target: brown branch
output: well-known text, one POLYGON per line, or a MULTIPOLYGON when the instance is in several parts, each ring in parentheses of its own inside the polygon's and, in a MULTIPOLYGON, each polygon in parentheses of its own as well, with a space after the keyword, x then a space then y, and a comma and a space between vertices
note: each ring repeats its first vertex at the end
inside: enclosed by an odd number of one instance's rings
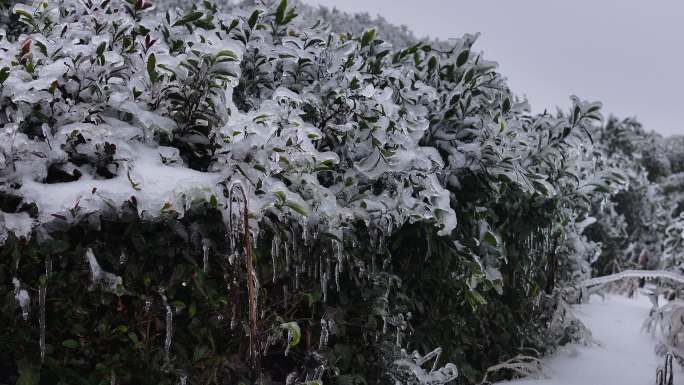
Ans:
MULTIPOLYGON (((242 195, 244 207, 243 210, 243 236, 245 256, 245 264, 247 276, 249 313, 250 323, 250 335, 249 352, 251 368, 250 375, 252 383, 253 383, 260 370, 259 350, 256 346, 257 342, 257 307, 255 293, 253 260, 251 236, 249 229, 249 219, 248 202, 246 194, 242 186, 238 184, 231 186, 230 196, 232 197, 233 190, 238 189, 242 195)), ((230 206, 233 203, 229 202, 230 206)))

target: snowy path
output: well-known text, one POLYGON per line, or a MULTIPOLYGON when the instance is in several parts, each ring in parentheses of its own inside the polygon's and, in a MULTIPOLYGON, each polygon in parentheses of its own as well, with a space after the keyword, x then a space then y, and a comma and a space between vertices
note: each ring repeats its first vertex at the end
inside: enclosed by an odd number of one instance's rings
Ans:
MULTIPOLYGON (((649 312, 650 304, 647 298, 642 296, 635 299, 630 299, 621 296, 609 295, 604 303, 598 296, 592 297, 590 303, 575 307, 578 316, 592 332, 595 339, 601 342, 602 346, 569 346, 545 360, 549 379, 533 380, 526 379, 501 383, 508 385, 650 385, 655 383, 656 368, 664 363, 662 359, 654 354, 655 340, 649 335, 642 334, 640 329, 649 312)), ((675 363, 674 370, 675 384, 684 384, 684 373, 675 363)))

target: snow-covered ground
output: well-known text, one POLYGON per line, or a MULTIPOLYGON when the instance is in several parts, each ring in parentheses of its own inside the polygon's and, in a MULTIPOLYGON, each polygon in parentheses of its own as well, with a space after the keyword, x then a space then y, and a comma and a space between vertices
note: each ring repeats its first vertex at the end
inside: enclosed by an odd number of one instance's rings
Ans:
MULTIPOLYGON (((589 303, 575 307, 578 316, 592 332, 595 339, 600 342, 602 346, 586 346, 576 345, 568 346, 545 360, 548 379, 526 379, 502 383, 508 385, 619 385, 650 385, 655 383, 656 370, 664 361, 654 353, 655 339, 641 332, 641 327, 648 314, 651 305, 647 297, 642 296, 631 299, 622 296, 608 295, 604 301, 594 295, 589 303)), ((684 384, 684 372, 675 363, 674 374, 674 384, 684 384)))

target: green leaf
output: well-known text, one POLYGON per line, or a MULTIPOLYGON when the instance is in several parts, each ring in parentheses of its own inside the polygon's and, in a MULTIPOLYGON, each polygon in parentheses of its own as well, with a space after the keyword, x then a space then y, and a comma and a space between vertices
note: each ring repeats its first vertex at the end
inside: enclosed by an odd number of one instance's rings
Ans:
POLYGON ((80 347, 80 343, 78 341, 71 339, 67 339, 62 342, 62 346, 63 346, 69 349, 77 349, 80 347))
POLYGON ((204 19, 201 19, 194 22, 194 25, 200 28, 207 30, 211 30, 215 28, 215 26, 209 17, 204 19))
POLYGON ((2 67, 4 68, 0 69, 0 84, 3 84, 7 79, 9 77, 10 69, 9 67, 2 67))
POLYGON ((581 110, 579 106, 575 106, 572 117, 572 122, 574 126, 578 121, 581 111, 581 110))
POLYGON ((14 13, 20 16, 23 16, 30 20, 33 18, 33 15, 28 12, 24 10, 19 8, 15 8, 14 11, 14 13))
POLYGON ((202 12, 196 11, 192 11, 175 22, 172 26, 182 26, 195 21, 199 19, 204 15, 202 12))
POLYGON ((284 192, 280 191, 275 191, 274 194, 275 195, 279 202, 279 204, 284 204, 286 200, 286 196, 284 192))
POLYGON ((590 113, 601 111, 600 110, 602 106, 600 103, 596 103, 598 104, 594 104, 587 109, 587 113, 589 114, 590 113))
POLYGON ((471 68, 465 73, 464 79, 464 83, 468 83, 473 79, 474 75, 474 70, 475 69, 471 68))
POLYGON ((291 201, 287 201, 284 205, 288 207, 294 211, 304 216, 307 216, 308 214, 306 210, 303 207, 296 203, 291 201))
POLYGON ((34 44, 40 51, 44 56, 48 56, 47 47, 46 45, 39 41, 34 41, 34 44))
POLYGON ((437 66, 438 62, 436 57, 432 55, 428 61, 428 67, 430 71, 433 71, 437 66))
POLYGON ((502 107, 502 111, 504 114, 510 111, 511 107, 511 103, 509 98, 507 97, 506 97, 503 102, 502 107))
POLYGON ((488 304, 486 300, 479 292, 475 291, 466 291, 466 298, 473 309, 477 308, 478 307, 476 306, 488 304))
POLYGON ((215 57, 218 58, 227 58, 236 59, 238 58, 236 53, 230 50, 222 50, 218 52, 215 57))
POLYGON ((467 61, 470 53, 469 50, 463 50, 458 56, 456 61, 456 65, 459 67, 463 66, 467 61))
POLYGON ((276 23, 280 25, 284 24, 285 18, 285 14, 287 7, 287 0, 281 0, 281 1, 277 9, 275 14, 276 18, 276 23))
POLYGON ((98 47, 96 51, 97 55, 99 56, 103 55, 104 52, 106 48, 107 44, 106 42, 102 42, 98 47))
POLYGON ((571 132, 572 131, 572 127, 568 126, 567 125, 564 129, 562 136, 562 138, 566 138, 571 132))
POLYGON ((148 58, 147 65, 147 69, 150 80, 153 84, 157 82, 158 78, 158 73, 156 70, 156 58, 154 54, 150 54, 148 58))
POLYGON ((491 245, 495 247, 498 247, 499 245, 499 241, 496 235, 490 231, 486 231, 484 235, 484 240, 491 245))
POLYGON ((228 33, 234 29, 239 25, 239 20, 237 19, 233 19, 231 23, 226 32, 228 33))
POLYGON ((286 323, 282 323, 280 326, 282 329, 288 331, 289 335, 291 336, 291 340, 289 342, 289 347, 294 347, 298 345, 300 341, 301 337, 301 330, 299 326, 296 322, 288 322, 286 323))
POLYGON ((361 46, 364 47, 370 44, 375 38, 376 32, 376 28, 372 28, 368 30, 362 35, 361 44, 361 46))
POLYGON ((291 21, 298 16, 294 9, 290 9, 288 12, 283 24, 287 24, 291 21))
POLYGON ((248 24, 252 30, 253 29, 254 29, 257 23, 260 13, 260 11, 259 10, 255 10, 251 15, 249 19, 248 20, 248 24))

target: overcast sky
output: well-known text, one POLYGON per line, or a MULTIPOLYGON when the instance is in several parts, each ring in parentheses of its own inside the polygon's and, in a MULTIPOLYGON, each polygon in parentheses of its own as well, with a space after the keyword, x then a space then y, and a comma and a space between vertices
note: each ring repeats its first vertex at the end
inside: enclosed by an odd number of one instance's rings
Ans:
POLYGON ((583 99, 604 102, 604 114, 611 112, 620 117, 636 116, 648 130, 654 130, 663 134, 684 134, 684 125, 681 118, 684 106, 684 0, 583 0, 561 1, 537 0, 329 0, 303 0, 308 3, 328 6, 351 12, 367 12, 374 16, 379 14, 392 23, 406 25, 420 37, 429 36, 446 39, 476 32, 483 33, 473 49, 485 52, 485 57, 498 62, 513 91, 528 98, 534 111, 555 110, 555 106, 570 108, 569 96, 575 94, 583 99))

